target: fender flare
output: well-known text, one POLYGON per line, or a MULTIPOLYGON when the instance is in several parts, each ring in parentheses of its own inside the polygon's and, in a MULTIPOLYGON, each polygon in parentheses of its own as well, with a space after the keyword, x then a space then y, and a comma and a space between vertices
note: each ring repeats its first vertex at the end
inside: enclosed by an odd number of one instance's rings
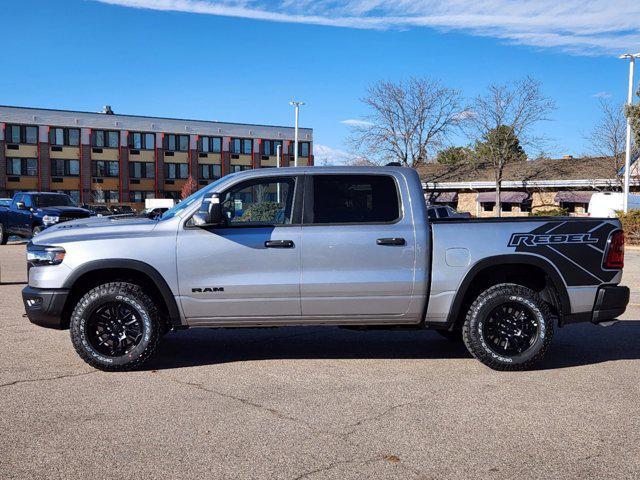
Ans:
POLYGON ((168 309, 169 319, 172 326, 181 326, 182 322, 176 300, 174 295, 166 281, 156 269, 147 263, 131 259, 103 259, 99 260, 90 261, 74 269, 69 277, 66 279, 62 288, 71 289, 76 282, 81 276, 94 271, 100 270, 123 269, 133 270, 143 274, 150 278, 158 289, 168 309))
POLYGON ((571 314, 571 305, 565 282, 556 268, 547 260, 534 255, 524 254, 506 254, 488 257, 479 261, 468 271, 460 285, 451 306, 447 320, 448 325, 454 325, 459 315, 465 295, 473 281, 483 270, 497 265, 506 264, 522 264, 531 265, 539 268, 545 272, 549 278, 558 295, 560 303, 561 316, 571 314))

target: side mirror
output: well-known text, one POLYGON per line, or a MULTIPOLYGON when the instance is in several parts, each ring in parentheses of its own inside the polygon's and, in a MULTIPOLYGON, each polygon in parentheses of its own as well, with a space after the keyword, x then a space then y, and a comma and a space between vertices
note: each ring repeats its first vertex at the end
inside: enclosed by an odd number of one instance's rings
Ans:
POLYGON ((20 201, 16 203, 16 206, 18 210, 27 210, 25 203, 20 201))
POLYGON ((192 220, 195 226, 202 227, 220 226, 225 224, 225 219, 222 211, 222 207, 218 194, 211 194, 204 197, 199 210, 193 215, 192 220))

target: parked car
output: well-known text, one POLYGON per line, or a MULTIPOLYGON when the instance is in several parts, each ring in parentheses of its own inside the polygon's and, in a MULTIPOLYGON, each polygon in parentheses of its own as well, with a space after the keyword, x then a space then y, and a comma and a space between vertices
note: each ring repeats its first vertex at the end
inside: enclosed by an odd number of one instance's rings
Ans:
POLYGON ((220 178, 175 206, 156 221, 144 218, 100 219, 55 226, 37 236, 27 247, 29 285, 21 292, 30 322, 59 329, 70 325, 72 342, 79 356, 96 368, 113 371, 140 367, 154 354, 165 331, 197 327, 254 327, 300 325, 332 325, 363 328, 435 329, 448 337, 461 339, 474 357, 496 370, 521 370, 537 364, 547 352, 556 326, 580 322, 606 324, 624 312, 629 300, 629 288, 620 285, 624 256, 624 236, 618 219, 552 217, 428 220, 419 174, 413 169, 397 167, 304 167, 273 169, 257 169, 220 178))
MULTIPOLYGON (((623 211, 623 206, 624 194, 620 192, 597 192, 592 195, 588 207, 588 212, 590 216, 599 217, 607 217, 612 218, 616 217, 616 211, 623 211)), ((640 195, 634 194, 629 194, 628 199, 628 209, 640 209, 640 195)))
POLYGON ((12 200, 11 198, 0 198, 0 207, 4 207, 8 208, 11 206, 12 200))
POLYGON ((146 217, 152 219, 156 219, 162 216, 165 212, 169 210, 169 208, 163 207, 158 207, 154 208, 150 208, 144 209, 141 213, 140 211, 140 216, 146 217))
POLYGON ((102 216, 107 216, 112 215, 112 213, 110 209, 104 204, 94 204, 89 206, 89 210, 93 211, 96 215, 97 216, 101 217, 102 216))
POLYGON ((135 210, 130 206, 128 205, 124 205, 114 204, 116 205, 111 205, 110 209, 113 215, 131 215, 135 214, 135 210))
POLYGON ((26 192, 15 194, 9 209, 0 209, 0 244, 6 244, 10 235, 14 235, 24 238, 31 238, 51 226, 74 219, 85 218, 92 215, 91 211, 77 207, 71 198, 65 194, 45 192, 26 192))
POLYGON ((427 212, 428 218, 434 220, 434 219, 455 218, 471 218, 471 214, 468 212, 458 212, 450 206, 446 205, 427 205, 427 212))

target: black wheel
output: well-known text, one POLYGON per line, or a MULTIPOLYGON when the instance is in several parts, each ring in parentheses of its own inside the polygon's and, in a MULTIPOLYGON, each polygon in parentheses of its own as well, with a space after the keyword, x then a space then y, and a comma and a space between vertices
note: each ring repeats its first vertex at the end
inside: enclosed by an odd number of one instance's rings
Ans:
POLYGON ((163 328, 157 309, 152 300, 138 285, 124 282, 114 282, 97 286, 82 297, 74 308, 70 323, 70 332, 73 345, 82 359, 93 367, 107 371, 131 370, 140 366, 150 358, 157 349, 163 328))
POLYGON ((524 370, 532 367, 544 357, 552 339, 554 318, 547 305, 536 292, 523 286, 512 284, 498 284, 480 294, 470 307, 463 325, 462 331, 464 343, 471 354, 490 368, 497 370, 524 370))
POLYGON ((448 340, 452 342, 459 343, 463 341, 462 337, 462 333, 461 329, 455 329, 452 331, 439 329, 435 331, 443 337, 448 340))
POLYGON ((9 237, 8 233, 6 232, 2 223, 0 223, 0 244, 2 245, 6 245, 9 237))
POLYGON ((32 230, 32 237, 34 237, 40 233, 42 232, 43 228, 40 226, 34 226, 32 230))

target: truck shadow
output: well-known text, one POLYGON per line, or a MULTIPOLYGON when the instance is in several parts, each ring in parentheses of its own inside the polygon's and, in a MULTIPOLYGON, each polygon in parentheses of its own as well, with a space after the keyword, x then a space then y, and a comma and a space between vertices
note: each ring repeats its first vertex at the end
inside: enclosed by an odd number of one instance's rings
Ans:
MULTIPOLYGON (((157 370, 190 367, 232 362, 289 359, 472 359, 463 344, 446 340, 434 331, 355 331, 329 327, 287 327, 276 329, 195 329, 168 334, 164 339, 158 353, 147 365, 147 370, 157 370)), ((557 330, 551 348, 539 369, 555 369, 587 365, 618 360, 640 360, 640 321, 625 321, 613 326, 605 328, 587 324, 574 325, 557 330)))

